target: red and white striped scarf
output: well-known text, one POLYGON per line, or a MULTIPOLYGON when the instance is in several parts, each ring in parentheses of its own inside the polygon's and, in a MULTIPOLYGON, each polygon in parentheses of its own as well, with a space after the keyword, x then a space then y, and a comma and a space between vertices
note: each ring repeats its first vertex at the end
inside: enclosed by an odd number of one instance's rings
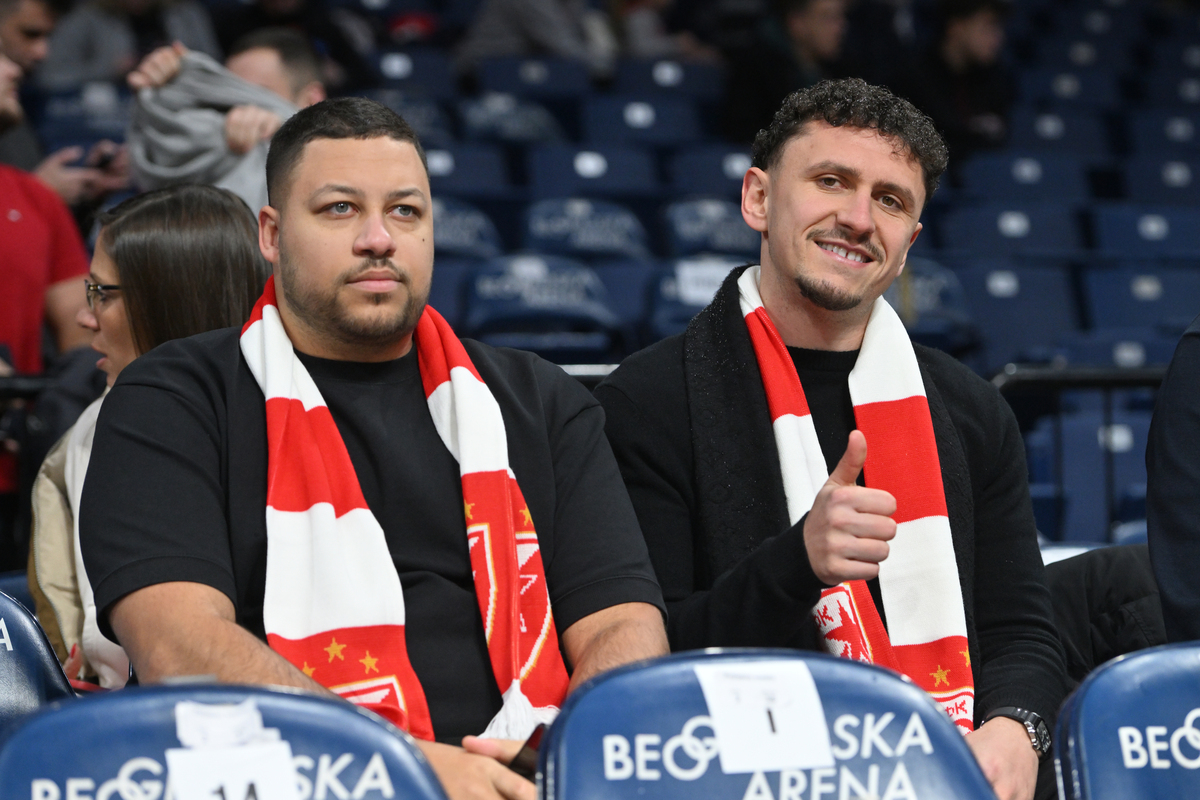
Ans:
MULTIPOLYGON (((266 586, 263 615, 269 645, 312 679, 353 702, 376 711, 419 738, 432 739, 434 734, 424 693, 405 651, 405 597, 382 528, 364 500, 348 451, 315 383, 296 355, 278 314, 274 279, 270 279, 241 335, 240 349, 266 398, 268 457, 266 586)), ((430 412, 441 440, 459 463, 464 501, 464 519, 476 592, 494 674, 505 703, 483 735, 517 739, 527 737, 537 723, 552 720, 567 691, 568 677, 559 649, 537 538, 529 511, 508 462, 507 441, 500 408, 453 331, 437 312, 427 306, 415 331, 418 364, 430 412)))
MULTIPOLYGON (((908 676, 937 700, 953 721, 967 732, 973 729, 974 692, 964 608, 932 422, 920 371, 908 334, 896 313, 881 296, 874 304, 856 364, 849 374, 849 389, 858 429, 864 433, 869 449, 863 472, 867 486, 887 491, 895 497, 897 530, 887 558, 880 564, 879 583, 889 622, 886 630, 865 581, 850 581, 825 590, 812 613, 831 654, 887 666, 908 676)), ((790 522, 795 524, 808 512, 829 475, 805 396, 792 359, 762 303, 758 287, 760 267, 751 267, 738 280, 740 303, 763 380, 777 446, 790 522)))

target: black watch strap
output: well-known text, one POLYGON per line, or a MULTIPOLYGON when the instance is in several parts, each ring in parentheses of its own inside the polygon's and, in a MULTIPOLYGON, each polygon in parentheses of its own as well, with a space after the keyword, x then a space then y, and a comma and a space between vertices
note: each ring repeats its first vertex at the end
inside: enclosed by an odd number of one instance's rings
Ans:
POLYGON ((1043 719, 1034 712, 1019 708, 1010 706, 994 709, 985 717, 985 722, 999 716, 1010 718, 1023 724, 1030 738, 1030 743, 1040 759, 1044 758, 1049 754, 1051 747, 1051 737, 1048 727, 1043 719))

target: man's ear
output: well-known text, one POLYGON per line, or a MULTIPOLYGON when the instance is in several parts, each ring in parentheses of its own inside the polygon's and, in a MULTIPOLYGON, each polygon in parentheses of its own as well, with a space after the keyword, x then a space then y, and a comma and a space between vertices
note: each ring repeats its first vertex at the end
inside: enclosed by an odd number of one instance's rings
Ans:
POLYGON ((756 167, 751 167, 744 176, 743 180, 741 209, 744 220, 753 229, 761 233, 767 233, 768 199, 770 176, 764 171, 756 167))
POLYGON ((318 81, 312 81, 304 86, 296 95, 295 100, 295 105, 302 109, 313 105, 326 99, 327 95, 324 85, 318 81))
POLYGON ((268 204, 260 210, 258 219, 259 223, 258 234, 258 239, 260 251, 265 260, 274 265, 278 265, 279 259, 279 211, 268 204))
POLYGON ((898 277, 902 272, 907 263, 907 258, 911 248, 917 239, 919 234, 923 228, 923 223, 918 223, 911 237, 907 247, 905 248, 905 252, 900 262, 899 268, 896 272, 898 277))

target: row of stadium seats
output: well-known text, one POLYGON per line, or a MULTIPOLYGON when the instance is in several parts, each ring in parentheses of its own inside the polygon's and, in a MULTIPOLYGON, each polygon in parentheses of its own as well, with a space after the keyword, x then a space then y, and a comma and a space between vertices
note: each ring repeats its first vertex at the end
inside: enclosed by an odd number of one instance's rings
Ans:
MULTIPOLYGON (((537 784, 541 800, 759 797, 841 796, 990 798, 995 796, 959 730, 921 688, 886 669, 820 654, 775 649, 679 654, 606 672, 573 692, 538 747, 537 784)), ((42 800, 163 797, 172 785, 176 798, 255 797, 445 800, 443 789, 411 741, 378 717, 342 702, 313 695, 243 686, 191 685, 131 688, 88 698, 72 698, 56 659, 32 616, 6 595, 0 595, 0 614, 9 655, 0 658, 0 728, 7 736, 0 750, 0 795, 42 800)), ((1108 663, 1095 671, 1064 703, 1053 739, 1063 799, 1190 797, 1200 786, 1200 735, 1193 735, 1200 697, 1194 679, 1195 645, 1152 648, 1108 663)))

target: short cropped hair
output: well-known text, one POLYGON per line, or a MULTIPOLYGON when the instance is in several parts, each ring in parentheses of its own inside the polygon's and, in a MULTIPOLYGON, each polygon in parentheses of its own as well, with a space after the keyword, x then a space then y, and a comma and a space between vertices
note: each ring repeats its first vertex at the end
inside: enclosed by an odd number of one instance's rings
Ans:
POLYGON ((180 185, 132 197, 99 217, 100 243, 115 265, 128 322, 139 356, 167 341, 217 329, 241 325, 247 320, 270 272, 258 248, 256 219, 244 201, 229 191, 205 185, 180 185))
POLYGON ((377 101, 354 97, 345 97, 322 101, 300 111, 284 123, 272 138, 266 162, 266 174, 269 204, 277 209, 287 191, 290 178, 308 143, 316 139, 368 139, 385 137, 412 144, 427 172, 426 156, 415 131, 401 116, 377 101))
POLYGON ((237 40, 227 55, 228 59, 253 49, 270 49, 278 54, 294 95, 310 83, 321 82, 321 64, 316 52, 307 37, 297 31, 286 28, 264 28, 250 33, 237 40))
POLYGON ((767 128, 759 131, 753 144, 752 166, 768 171, 777 165, 787 142, 802 133, 809 122, 822 121, 834 127, 846 126, 874 130, 894 143, 902 145, 921 167, 926 191, 925 204, 932 197, 948 164, 948 150, 931 119, 906 100, 894 95, 886 88, 869 84, 858 78, 823 81, 788 97, 767 128))

